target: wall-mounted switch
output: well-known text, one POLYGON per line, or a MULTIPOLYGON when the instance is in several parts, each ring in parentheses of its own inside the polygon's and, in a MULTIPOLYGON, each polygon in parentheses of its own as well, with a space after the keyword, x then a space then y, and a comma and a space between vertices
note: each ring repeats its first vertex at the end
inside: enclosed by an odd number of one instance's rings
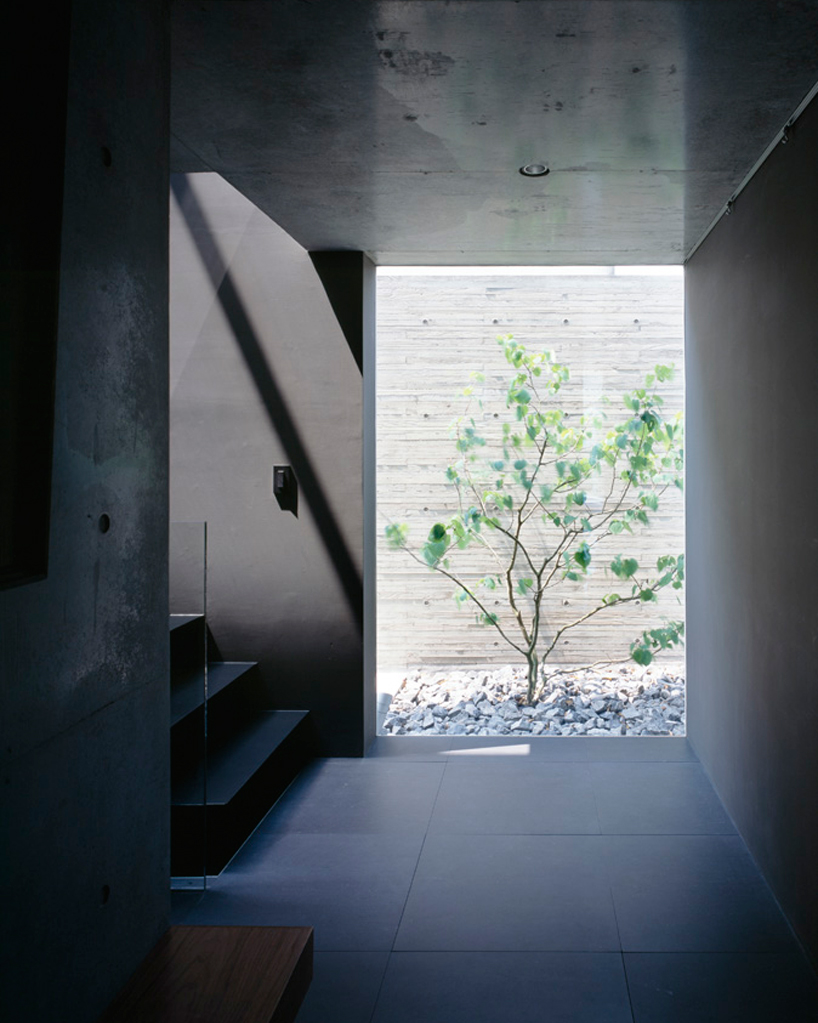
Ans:
POLYGON ((297 515, 297 482, 291 466, 287 465, 275 465, 273 469, 273 493, 282 509, 297 515))
POLYGON ((274 466, 273 473, 273 491, 275 496, 282 496, 294 479, 291 466, 285 465, 274 466))

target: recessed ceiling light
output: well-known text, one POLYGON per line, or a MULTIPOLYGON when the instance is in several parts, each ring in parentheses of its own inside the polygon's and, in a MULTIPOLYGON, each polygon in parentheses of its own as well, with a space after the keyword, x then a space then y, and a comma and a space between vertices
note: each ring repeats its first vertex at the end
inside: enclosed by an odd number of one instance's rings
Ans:
POLYGON ((525 176, 535 177, 544 176, 549 173, 549 168, 546 164, 538 162, 533 162, 520 167, 519 172, 525 176))

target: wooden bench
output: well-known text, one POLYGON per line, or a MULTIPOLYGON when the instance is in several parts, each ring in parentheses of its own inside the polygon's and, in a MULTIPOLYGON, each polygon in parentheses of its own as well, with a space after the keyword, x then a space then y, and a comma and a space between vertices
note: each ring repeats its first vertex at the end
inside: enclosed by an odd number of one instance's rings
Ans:
POLYGON ((173 926, 162 937, 103 1016, 100 1023, 293 1023, 312 978, 313 931, 310 927, 221 926, 173 926))

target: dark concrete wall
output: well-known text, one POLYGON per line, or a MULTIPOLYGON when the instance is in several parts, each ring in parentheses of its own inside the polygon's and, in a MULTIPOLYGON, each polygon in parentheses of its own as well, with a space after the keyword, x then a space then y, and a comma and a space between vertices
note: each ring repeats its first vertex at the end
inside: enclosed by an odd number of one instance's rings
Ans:
MULTIPOLYGON (((356 361, 363 349, 361 336, 348 340, 308 253, 217 174, 174 175, 171 232, 171 519, 208 522, 208 623, 222 658, 259 661, 264 700, 272 707, 312 710, 323 752, 333 755, 361 755, 365 746, 362 625, 363 463, 362 376, 356 361), (297 510, 279 505, 271 490, 274 465, 292 465, 298 484, 297 510)), ((360 310, 366 257, 357 253, 358 271, 346 264, 335 283, 351 272, 360 310)), ((360 335, 368 316, 341 316, 347 330, 360 335)), ((329 287, 336 309, 351 307, 329 287)))
POLYGON ((814 101, 797 123, 789 142, 776 148, 736 202, 733 214, 723 219, 688 263, 686 278, 687 352, 687 551, 688 725, 690 738, 719 793, 801 939, 818 960, 818 696, 818 478, 816 471, 818 420, 818 107, 814 101))
MULTIPOLYGON (((2 992, 0 996, 7 1018, 42 1023, 87 1023, 97 1016, 166 927, 168 906, 167 351, 167 13, 163 2, 106 3, 101 0, 74 0, 72 14, 58 338, 49 569, 47 578, 0 594, 0 757, 2 761, 2 992), (97 525, 103 513, 111 519, 105 534, 97 525)), ((25 88, 21 87, 7 102, 26 103, 25 88)), ((6 158, 25 161, 29 154, 11 149, 6 158)), ((31 67, 31 73, 48 75, 48 67, 31 67)))

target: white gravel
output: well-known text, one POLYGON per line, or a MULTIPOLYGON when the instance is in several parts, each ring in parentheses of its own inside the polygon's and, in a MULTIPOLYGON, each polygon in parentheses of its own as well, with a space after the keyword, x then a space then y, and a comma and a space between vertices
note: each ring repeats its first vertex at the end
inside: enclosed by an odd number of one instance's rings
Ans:
POLYGON ((590 668, 560 666, 550 669, 550 675, 534 703, 528 705, 525 667, 509 666, 486 666, 468 669, 416 669, 407 673, 392 700, 382 726, 383 735, 535 735, 649 736, 685 734, 685 682, 681 663, 653 665, 646 669, 632 663, 590 668))

